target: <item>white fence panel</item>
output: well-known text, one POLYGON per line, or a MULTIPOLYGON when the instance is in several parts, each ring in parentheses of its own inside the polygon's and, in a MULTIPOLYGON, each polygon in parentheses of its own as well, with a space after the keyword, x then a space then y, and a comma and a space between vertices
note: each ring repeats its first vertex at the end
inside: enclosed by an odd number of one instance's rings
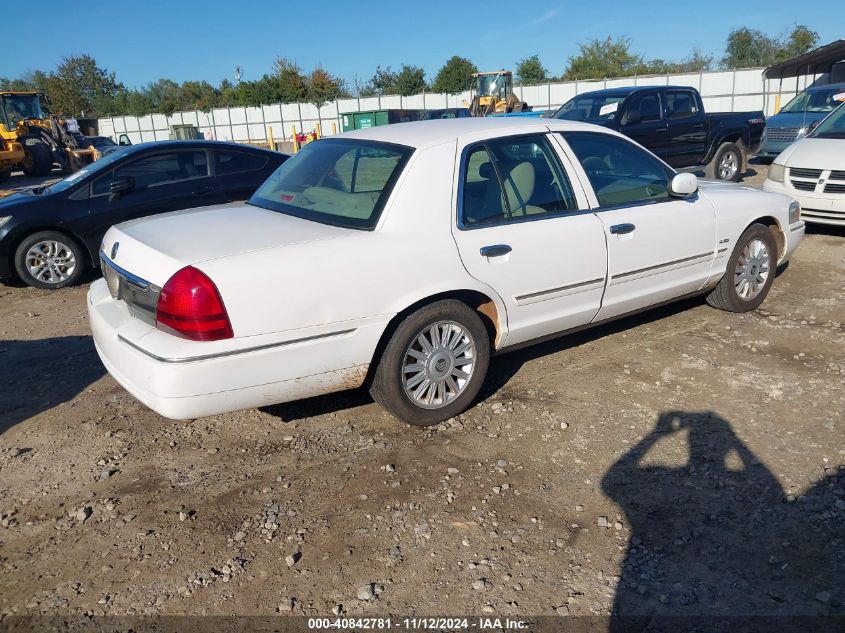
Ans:
MULTIPOLYGON (((320 125, 323 135, 331 134, 333 126, 339 128, 341 113, 385 109, 432 109, 465 107, 473 100, 471 90, 456 94, 428 93, 403 97, 392 95, 342 99, 318 107, 314 104, 271 104, 260 107, 217 108, 210 112, 187 111, 175 113, 170 117, 159 114, 149 114, 141 117, 123 116, 100 119, 100 133, 115 137, 126 132, 134 142, 168 139, 170 125, 193 124, 208 138, 244 141, 264 141, 268 135, 267 128, 272 127, 275 139, 289 138, 293 126, 299 132, 310 132, 320 125)), ((745 69, 736 71, 721 71, 566 82, 516 87, 516 93, 537 111, 558 107, 576 95, 598 89, 639 85, 672 85, 691 86, 701 91, 706 109, 714 111, 740 111, 764 109, 767 115, 773 114, 780 94, 780 106, 784 105, 800 91, 817 81, 827 82, 827 75, 768 80, 762 78, 762 69, 745 69)))
POLYGON ((422 94, 408 96, 403 98, 403 107, 407 109, 425 109, 426 95, 422 94))
POLYGON ((726 73, 707 73, 702 76, 702 79, 700 91, 703 97, 731 95, 733 91, 734 74, 731 71, 726 73))
POLYGON ((664 86, 668 84, 668 76, 654 76, 652 77, 647 76, 643 77, 636 77, 635 80, 634 85, 641 86, 664 86))
POLYGON ((401 109, 404 107, 402 101, 402 97, 397 95, 389 95, 387 96, 383 96, 380 98, 380 102, 377 109, 401 109))
POLYGON ((359 111, 377 110, 382 108, 381 107, 380 97, 361 97, 359 100, 359 111))

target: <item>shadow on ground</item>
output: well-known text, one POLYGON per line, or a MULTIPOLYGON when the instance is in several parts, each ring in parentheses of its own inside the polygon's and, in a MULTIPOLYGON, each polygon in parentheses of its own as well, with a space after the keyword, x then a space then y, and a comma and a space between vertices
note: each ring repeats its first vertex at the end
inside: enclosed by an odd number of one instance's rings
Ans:
POLYGON ((603 491, 622 508, 632 532, 614 601, 611 631, 736 630, 845 630, 845 516, 845 467, 828 467, 822 479, 795 500, 787 498, 776 478, 736 435, 728 421, 711 412, 697 413, 674 411, 661 414, 653 430, 609 468, 602 481, 603 491), (684 444, 689 455, 685 463, 665 464, 667 441, 684 444))
POLYGON ((13 426, 61 403, 71 400, 91 384, 103 376, 105 370, 97 355, 91 336, 67 336, 32 341, 0 340, 0 434, 13 426))

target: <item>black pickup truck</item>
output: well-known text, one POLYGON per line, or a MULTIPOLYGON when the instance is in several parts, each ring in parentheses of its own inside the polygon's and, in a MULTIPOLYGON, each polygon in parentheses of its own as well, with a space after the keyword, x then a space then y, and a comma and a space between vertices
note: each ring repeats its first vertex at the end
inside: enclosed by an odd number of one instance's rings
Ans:
POLYGON ((704 168, 706 176, 717 179, 738 181, 745 170, 747 157, 754 154, 760 143, 765 124, 763 111, 706 114, 699 92, 695 88, 676 86, 638 86, 607 89, 579 94, 563 105, 553 114, 552 118, 582 121, 603 125, 625 134, 657 155, 671 166, 679 169, 704 168))

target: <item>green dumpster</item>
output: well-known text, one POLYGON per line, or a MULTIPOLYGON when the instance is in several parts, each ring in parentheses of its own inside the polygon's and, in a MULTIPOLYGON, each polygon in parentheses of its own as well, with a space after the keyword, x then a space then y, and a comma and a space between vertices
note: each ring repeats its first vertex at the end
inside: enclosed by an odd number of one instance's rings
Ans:
POLYGON ((413 121, 419 120, 423 111, 414 109, 387 109, 385 110, 377 110, 345 113, 341 113, 341 127, 343 132, 359 129, 364 129, 389 124, 413 121))

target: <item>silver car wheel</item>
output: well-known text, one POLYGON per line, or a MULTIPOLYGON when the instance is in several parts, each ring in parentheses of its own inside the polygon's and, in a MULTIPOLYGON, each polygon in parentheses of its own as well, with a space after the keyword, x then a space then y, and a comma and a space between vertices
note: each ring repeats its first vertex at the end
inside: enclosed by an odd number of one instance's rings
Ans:
POLYGON ((437 409, 448 405, 465 390, 471 379, 475 367, 476 357, 475 343, 466 329, 455 321, 442 321, 429 326, 415 337, 404 354, 402 366, 402 384, 407 397, 417 406, 426 409, 437 409))
POLYGON ((38 281, 49 284, 58 284, 64 282, 72 276, 77 266, 76 258, 72 250, 67 244, 54 240, 43 240, 32 245, 27 252, 25 258, 25 265, 30 275, 38 281))
POLYGON ((770 274, 770 253, 765 243, 759 239, 752 239, 742 250, 737 261, 734 276, 734 281, 737 294, 741 299, 749 301, 757 297, 763 289, 770 274))
POLYGON ((735 176, 738 170, 738 159, 735 153, 731 151, 726 151, 719 162, 719 171, 720 179, 725 180, 732 180, 735 176))

